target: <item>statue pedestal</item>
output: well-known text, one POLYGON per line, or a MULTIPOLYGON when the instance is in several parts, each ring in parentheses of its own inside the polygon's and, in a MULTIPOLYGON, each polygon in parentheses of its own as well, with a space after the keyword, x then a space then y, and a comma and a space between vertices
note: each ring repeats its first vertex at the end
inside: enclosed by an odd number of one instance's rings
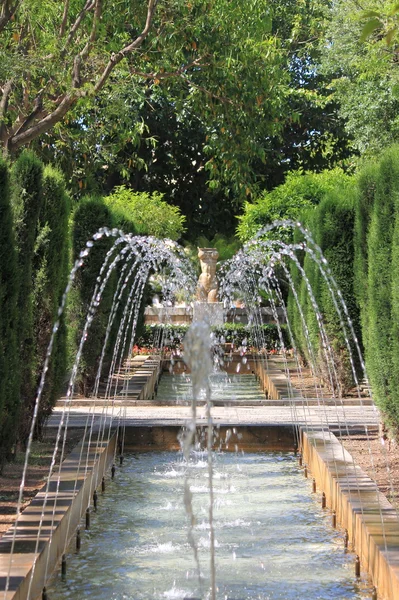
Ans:
POLYGON ((219 326, 224 324, 224 310, 223 303, 215 302, 217 303, 199 302, 195 302, 193 312, 193 322, 200 321, 207 321, 210 326, 219 326))

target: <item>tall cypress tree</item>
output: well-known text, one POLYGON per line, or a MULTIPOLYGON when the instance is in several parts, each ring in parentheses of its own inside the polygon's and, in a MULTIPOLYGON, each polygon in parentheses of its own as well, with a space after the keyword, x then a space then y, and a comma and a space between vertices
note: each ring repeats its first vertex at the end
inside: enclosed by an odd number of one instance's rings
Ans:
MULTIPOLYGON (((40 380, 53 325, 57 318, 58 307, 67 283, 69 267, 68 255, 69 247, 68 222, 70 207, 70 201, 65 188, 65 184, 62 174, 51 167, 46 167, 44 171, 43 184, 43 201, 39 216, 39 224, 35 247, 33 266, 34 287, 33 291, 34 303, 34 344, 35 366, 35 381, 37 386, 40 380)), ((66 367, 66 329, 64 315, 62 315, 54 343, 52 355, 40 404, 37 425, 39 435, 44 421, 49 414, 61 390, 62 383, 65 377, 66 367)))
POLYGON ((394 421, 396 432, 399 430, 399 190, 395 197, 395 220, 392 245, 392 319, 391 323, 392 331, 392 370, 390 376, 391 416, 391 422, 394 421))
POLYGON ((13 222, 10 198, 9 175, 8 167, 5 161, 0 158, 0 374, 0 472, 6 459, 9 455, 16 438, 17 419, 19 400, 19 384, 20 384, 18 363, 17 334, 16 326, 18 317, 17 307, 18 287, 17 261, 13 228, 13 222))
MULTIPOLYGON (((299 300, 307 326, 312 349, 311 356, 299 312, 291 293, 289 299, 289 315, 292 322, 295 340, 301 353, 305 357, 307 362, 314 361, 316 370, 328 385, 338 386, 334 376, 335 370, 340 388, 344 392, 353 385, 353 377, 349 351, 347 347, 343 330, 329 288, 322 275, 319 267, 310 254, 306 252, 302 260, 304 271, 321 315, 321 319, 331 347, 325 351, 319 324, 309 293, 306 280, 295 265, 291 265, 291 274, 299 295, 299 300)), ((360 337, 359 312, 353 289, 354 284, 353 261, 354 253, 353 234, 354 212, 353 200, 354 190, 348 184, 343 191, 338 188, 327 193, 317 207, 311 211, 306 211, 301 215, 301 219, 310 231, 314 241, 321 249, 328 262, 332 274, 344 298, 358 338, 360 337)), ((359 363, 354 345, 351 341, 351 349, 355 362, 355 366, 359 368, 359 363)), ((301 241, 300 235, 296 233, 295 242, 301 241)))
POLYGON ((392 305, 393 259, 392 244, 394 231, 397 197, 399 193, 399 146, 394 146, 385 152, 379 164, 374 203, 371 218, 368 239, 368 292, 367 296, 368 316, 368 329, 366 351, 366 359, 369 376, 375 399, 388 417, 395 420, 397 416, 397 409, 392 400, 391 391, 392 387, 393 347, 393 316, 392 305))
POLYGON ((42 202, 43 164, 31 151, 24 151, 15 163, 12 170, 12 198, 18 259, 18 271, 20 282, 17 306, 18 312, 18 338, 21 370, 20 368, 21 384, 20 390, 21 406, 20 430, 22 443, 26 442, 26 433, 29 428, 30 414, 29 407, 35 394, 34 365, 33 284, 32 270, 33 259, 38 228, 38 220, 42 202))
POLYGON ((367 347, 368 325, 368 244, 368 238, 370 226, 371 216, 375 199, 379 167, 377 163, 370 163, 363 168, 359 175, 357 180, 358 184, 355 196, 354 250, 354 290, 360 310, 360 319, 362 331, 363 346, 367 347))
MULTIPOLYGON (((106 254, 111 245, 111 239, 104 239, 96 242, 84 264, 77 274, 69 305, 68 318, 71 360, 75 356, 75 352, 79 342, 86 319, 97 279, 106 254)), ((80 363, 78 382, 81 392, 88 396, 92 392, 100 357, 102 346, 104 342, 109 313, 111 308, 115 278, 112 277, 107 286, 90 328, 87 341, 84 346, 83 353, 80 363)), ((87 197, 80 202, 73 215, 72 230, 72 251, 74 261, 79 255, 80 251, 85 248, 86 243, 100 227, 112 227, 114 223, 112 213, 100 197, 87 197)))
MULTIPOLYGON (((354 204, 354 190, 346 189, 343 195, 341 190, 337 189, 326 196, 317 209, 320 222, 318 237, 318 243, 322 250, 337 285, 341 292, 352 322, 353 328, 358 339, 361 340, 359 308, 354 292, 354 248, 353 231, 355 215, 354 204)), ((346 391, 354 385, 354 380, 350 358, 351 353, 358 376, 360 372, 360 364, 358 354, 352 337, 346 322, 346 317, 338 299, 337 303, 341 310, 345 329, 343 327, 328 286, 324 279, 320 275, 320 282, 318 292, 319 302, 322 313, 327 335, 331 345, 332 355, 338 380, 342 391, 346 391), (345 338, 345 330, 350 346, 350 352, 345 338)))

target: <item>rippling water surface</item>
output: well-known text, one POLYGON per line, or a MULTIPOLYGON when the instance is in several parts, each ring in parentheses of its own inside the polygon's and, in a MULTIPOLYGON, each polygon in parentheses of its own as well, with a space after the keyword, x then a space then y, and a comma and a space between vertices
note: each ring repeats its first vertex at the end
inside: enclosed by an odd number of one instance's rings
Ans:
MULTIPOLYGON (((207 599, 209 586, 208 472, 206 455, 196 454, 190 464, 185 463, 181 454, 169 453, 150 453, 127 457, 122 468, 118 469, 114 482, 109 481, 104 495, 99 494, 99 509, 92 517, 91 531, 82 533, 82 547, 79 554, 71 553, 68 557, 67 581, 62 581, 57 573, 47 591, 51 600, 72 599, 112 600, 207 599), (199 582, 192 550, 187 539, 187 520, 183 500, 184 478, 189 477, 196 517, 195 538, 199 553, 202 582, 199 582)), ((341 533, 331 529, 329 514, 322 510, 316 497, 310 493, 310 482, 303 477, 293 456, 279 453, 237 455, 232 452, 214 456, 215 517, 217 598, 221 600, 259 600, 278 599, 291 600, 364 599, 370 597, 366 583, 357 584, 354 577, 354 556, 344 552, 341 533)))

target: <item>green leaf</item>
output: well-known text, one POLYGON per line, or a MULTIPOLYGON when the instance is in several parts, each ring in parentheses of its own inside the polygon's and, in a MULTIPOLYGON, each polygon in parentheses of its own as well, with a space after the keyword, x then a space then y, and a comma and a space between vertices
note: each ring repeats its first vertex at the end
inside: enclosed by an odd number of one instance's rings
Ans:
POLYGON ((399 2, 395 4, 394 5, 390 11, 389 10, 388 16, 392 16, 398 13, 399 13, 399 2))
POLYGON ((382 24, 379 18, 374 18, 366 22, 364 26, 360 37, 360 41, 363 42, 371 35, 374 31, 382 26, 382 24))
POLYGON ((385 36, 385 39, 388 46, 391 45, 392 41, 394 37, 397 32, 397 27, 394 27, 390 29, 385 36))
POLYGON ((375 17, 376 18, 380 19, 381 15, 379 12, 373 10, 369 10, 362 13, 360 17, 362 20, 367 18, 368 19, 375 17))

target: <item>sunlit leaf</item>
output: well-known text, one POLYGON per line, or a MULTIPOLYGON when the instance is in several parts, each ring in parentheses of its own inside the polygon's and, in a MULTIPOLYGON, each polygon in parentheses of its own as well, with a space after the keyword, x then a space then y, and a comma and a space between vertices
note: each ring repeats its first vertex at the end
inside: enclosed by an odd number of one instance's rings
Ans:
POLYGON ((392 42, 396 33, 397 33, 397 27, 393 27, 386 33, 385 38, 387 45, 389 46, 392 42))
POLYGON ((399 13, 399 3, 396 3, 391 9, 388 13, 388 16, 392 16, 398 13, 399 13))
POLYGON ((376 29, 381 28, 382 24, 379 18, 374 18, 365 23, 365 24, 362 30, 361 36, 360 37, 360 41, 363 42, 371 36, 371 35, 376 29))

